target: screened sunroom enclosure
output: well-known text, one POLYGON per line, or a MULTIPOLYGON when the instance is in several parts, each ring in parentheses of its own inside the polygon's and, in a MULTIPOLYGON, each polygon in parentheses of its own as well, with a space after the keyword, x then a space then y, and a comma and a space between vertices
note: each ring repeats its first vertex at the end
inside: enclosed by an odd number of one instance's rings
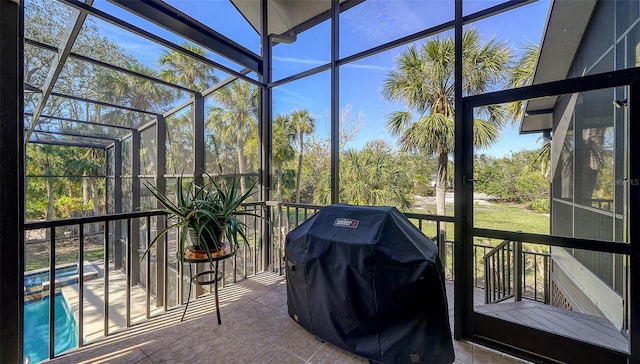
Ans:
MULTIPOLYGON (((144 184, 172 193, 180 175, 200 183, 208 176, 239 177, 243 190, 255 184, 256 194, 244 207, 264 217, 248 221, 250 243, 224 264, 223 287, 265 272, 283 275, 283 240, 288 231, 329 203, 396 205, 439 245, 439 254, 455 295, 449 303, 455 339, 479 343, 528 360, 566 362, 640 362, 638 287, 637 209, 640 205, 637 132, 640 14, 638 1, 377 1, 369 0, 275 1, 85 0, 26 1, 0 0, 0 215, 0 334, 0 362, 22 362, 25 356, 25 301, 40 300, 49 293, 27 289, 25 273, 47 271, 56 291, 60 266, 77 266, 75 281, 59 288, 75 318, 75 346, 86 346, 186 303, 185 267, 176 262, 176 237, 170 234, 143 259, 143 251, 168 222, 144 184), (484 219, 486 206, 476 200, 483 187, 484 149, 475 146, 474 119, 485 119, 490 108, 524 100, 521 114, 497 124, 516 124, 517 132, 500 136, 513 144, 548 143, 550 166, 543 195, 537 196, 550 207, 536 228, 522 220, 515 225, 500 225, 499 218, 484 219), (435 109, 395 95, 387 87, 403 56, 423 46, 447 40, 451 57, 444 78, 451 105, 451 153, 413 151, 401 155, 400 134, 390 132, 388 118, 398 111, 427 115, 435 109), (479 44, 502 43, 515 54, 523 39, 537 44, 530 82, 509 85, 497 77, 485 88, 468 83, 473 71, 466 62, 479 56, 466 50, 469 32, 479 34, 479 44), (446 215, 421 206, 427 193, 449 193, 446 215), (433 166, 440 157, 449 168, 447 179, 441 186, 433 166), (76 159, 92 165, 60 172, 64 161, 76 159), (42 158, 52 146, 68 151, 57 158, 42 158), (376 161, 376 172, 365 176, 355 172, 376 161), (81 208, 68 213, 73 188, 81 208)), ((49 320, 47 359, 68 350, 56 348, 57 335, 49 320)), ((512 184, 529 183, 526 167, 512 184)), ((57 309, 50 299, 46 308, 51 318, 57 309)), ((197 287, 196 294, 210 291, 210 287, 197 287)))

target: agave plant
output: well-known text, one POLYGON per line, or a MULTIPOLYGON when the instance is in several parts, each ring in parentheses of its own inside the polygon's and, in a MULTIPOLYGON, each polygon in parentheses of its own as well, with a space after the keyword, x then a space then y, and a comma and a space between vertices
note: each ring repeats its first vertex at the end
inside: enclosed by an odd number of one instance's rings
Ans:
POLYGON ((240 219, 247 216, 262 218, 261 216, 241 208, 241 204, 247 201, 249 197, 255 193, 253 189, 255 182, 244 194, 240 190, 240 184, 238 178, 234 177, 229 179, 216 178, 206 175, 207 181, 200 186, 196 185, 193 180, 184 187, 184 176, 178 177, 176 188, 176 200, 174 201, 165 194, 161 193, 155 186, 146 181, 145 186, 153 195, 163 207, 170 217, 175 218, 174 222, 161 231, 151 242, 142 257, 148 253, 153 245, 164 235, 174 229, 178 229, 179 252, 185 252, 187 238, 191 241, 192 247, 205 252, 211 261, 211 254, 220 250, 227 244, 232 251, 238 248, 240 240, 248 245, 248 241, 245 231, 247 225, 240 219))

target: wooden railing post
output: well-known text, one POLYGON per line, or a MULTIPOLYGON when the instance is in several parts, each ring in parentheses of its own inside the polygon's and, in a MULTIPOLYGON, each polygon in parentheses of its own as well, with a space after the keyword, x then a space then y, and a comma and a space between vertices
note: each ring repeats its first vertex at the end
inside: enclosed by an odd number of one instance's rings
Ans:
POLYGON ((447 259, 446 238, 446 233, 443 233, 440 228, 440 223, 439 221, 437 225, 438 231, 438 241, 439 255, 443 269, 447 266, 447 259))
POLYGON ((544 270, 545 268, 544 277, 544 303, 546 304, 550 304, 551 302, 550 291, 550 273, 551 275, 550 257, 548 256, 544 256, 544 270))
POLYGON ((522 292, 523 288, 522 286, 523 268, 523 264, 522 243, 519 241, 514 241, 514 252, 513 256, 514 262, 513 266, 514 276, 514 283, 513 281, 515 292, 515 301, 522 301, 522 292))

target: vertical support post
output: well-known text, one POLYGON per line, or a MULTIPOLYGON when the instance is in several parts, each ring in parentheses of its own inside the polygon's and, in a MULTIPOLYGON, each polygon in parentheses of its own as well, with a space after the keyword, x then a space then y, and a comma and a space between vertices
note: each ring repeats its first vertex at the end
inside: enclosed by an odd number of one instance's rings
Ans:
MULTIPOLYGON (((114 213, 121 213, 123 210, 122 185, 122 142, 117 140, 114 144, 113 155, 114 153, 114 189, 113 193, 114 203, 114 213)), ((114 228, 115 236, 113 240, 114 242, 114 266, 116 270, 122 268, 122 260, 123 254, 122 247, 120 243, 121 235, 121 221, 114 221, 114 228)), ((105 222, 105 231, 107 226, 111 222, 105 222)), ((108 245, 109 241, 104 240, 108 245)), ((107 239, 108 235, 104 238, 107 239)))
POLYGON ((522 301, 523 285, 523 265, 522 242, 518 241, 514 241, 513 262, 513 269, 514 275, 513 282, 515 293, 515 301, 522 301))
POLYGON ((447 263, 446 239, 446 232, 443 233, 441 228, 441 224, 446 224, 446 222, 442 221, 437 221, 436 228, 438 233, 438 237, 437 239, 439 252, 438 250, 440 260, 443 267, 446 271, 447 263))
POLYGON ((104 267, 103 271, 104 281, 104 286, 103 319, 103 333, 106 338, 109 333, 109 254, 109 248, 110 242, 109 243, 110 230, 108 221, 105 225, 104 234, 104 267))
MULTIPOLYGON (((156 120, 156 162, 155 181, 157 190, 162 194, 166 194, 166 180, 165 176, 166 168, 166 121, 163 115, 157 115, 156 120)), ((167 251, 163 242, 167 239, 166 235, 156 245, 156 308, 165 304, 165 292, 167 272, 167 251)), ((156 222, 156 234, 164 230, 165 226, 165 216, 159 216, 155 218, 156 222)), ((160 208, 161 204, 156 200, 156 207, 160 208)))
POLYGON ((200 93, 194 93, 192 107, 193 137, 193 145, 194 157, 193 164, 194 176, 193 174, 194 182, 197 186, 201 186, 203 183, 203 175, 205 171, 205 154, 204 131, 204 99, 200 93))
POLYGON ((462 44, 463 32, 463 0, 455 0, 455 19, 454 23, 455 55, 455 68, 454 72, 455 80, 454 99, 455 121, 455 228, 454 260, 455 272, 454 301, 454 338, 461 339, 473 334, 473 233, 473 206, 471 202, 473 198, 472 166, 473 158, 473 108, 465 108, 462 97, 463 69, 463 48, 462 44))
POLYGON ((125 324, 127 328, 131 326, 131 289, 132 283, 134 279, 132 273, 132 260, 131 262, 132 254, 132 244, 129 242, 133 241, 132 236, 134 234, 138 235, 138 230, 133 230, 133 224, 132 224, 135 219, 130 218, 126 220, 127 222, 127 239, 128 243, 125 248, 126 253, 125 256, 126 272, 125 276, 128 283, 125 287, 125 324))
POLYGON ((49 359, 53 359, 55 356, 55 297, 56 292, 55 281, 56 277, 55 272, 56 261, 55 236, 56 234, 55 227, 51 227, 50 232, 49 273, 49 344, 48 352, 49 359))
MULTIPOLYGON (((272 46, 268 28, 268 0, 261 0, 261 30, 260 28, 263 65, 262 73, 259 78, 263 85, 260 89, 261 108, 260 117, 260 140, 261 144, 260 165, 260 199, 263 203, 262 206, 261 235, 262 257, 261 256, 263 270, 266 270, 270 264, 272 251, 270 222, 271 218, 270 207, 265 203, 270 199, 271 183, 272 143, 272 89, 270 85, 272 78, 272 46)), ((253 249, 258 250, 257 244, 253 249)), ((255 265, 258 263, 256 258, 255 265)), ((254 265, 254 272, 256 268, 254 265)))
POLYGON ((331 148, 331 203, 338 203, 340 199, 339 194, 339 147, 340 141, 339 128, 340 124, 339 85, 339 68, 337 64, 339 57, 339 26, 340 4, 339 0, 332 0, 331 3, 331 125, 331 138, 330 142, 331 148))
POLYGON ((114 149, 114 144, 111 145, 104 148, 105 158, 105 179, 104 183, 105 199, 105 213, 110 214, 113 210, 114 206, 112 201, 113 197, 113 192, 110 188, 109 182, 111 177, 112 179, 114 176, 110 174, 111 167, 111 160, 110 155, 113 155, 114 149))
POLYGON ((80 223, 78 227, 79 227, 79 242, 78 265, 78 325, 77 323, 78 331, 78 346, 83 348, 84 342, 84 224, 80 223))
MULTIPOLYGON (((640 232, 640 212, 633 208, 626 210, 628 214, 628 226, 630 247, 629 264, 629 290, 630 322, 629 339, 630 363, 640 363, 640 277, 640 232)), ((628 143, 629 147, 629 202, 629 206, 635 207, 640 206, 640 187, 637 182, 640 181, 640 143, 628 143)), ((635 81, 630 85, 629 100, 629 140, 637 140, 640 136, 640 126, 638 122, 640 118, 640 81, 635 81)))
MULTIPOLYGON (((202 186, 204 182, 205 162, 204 131, 204 99, 200 93, 194 93, 192 107, 192 119, 194 134, 193 132, 194 170, 193 180, 196 186, 202 186)), ((196 289, 195 294, 197 297, 203 294, 204 290, 202 286, 196 284, 195 289, 196 289)), ((200 272, 201 270, 200 264, 196 264, 196 274, 200 272)))
MULTIPOLYGON (((149 252, 145 257, 145 286, 146 290, 145 301, 145 316, 147 320, 150 318, 151 284, 151 255, 149 252)), ((151 240, 151 217, 147 215, 146 220, 146 240, 148 244, 151 240)))
MULTIPOLYGON (((127 230, 127 235, 128 253, 126 257, 127 269, 131 271, 129 275, 129 285, 133 286, 138 283, 140 276, 140 261, 139 257, 140 237, 140 223, 139 219, 130 219, 127 223, 127 227, 132 233, 127 230)), ((141 205, 140 198, 140 144, 141 140, 140 131, 135 130, 132 132, 131 171, 131 211, 138 211, 141 205)))
POLYGON ((0 285, 2 296, 0 303, 0 363, 18 363, 23 361, 23 277, 25 256, 24 247, 24 179, 23 62, 23 1, 13 0, 1 0, 0 5, 0 96, 0 159, 0 211, 12 211, 3 215, 0 221, 0 235, 2 239, 0 246, 0 285))

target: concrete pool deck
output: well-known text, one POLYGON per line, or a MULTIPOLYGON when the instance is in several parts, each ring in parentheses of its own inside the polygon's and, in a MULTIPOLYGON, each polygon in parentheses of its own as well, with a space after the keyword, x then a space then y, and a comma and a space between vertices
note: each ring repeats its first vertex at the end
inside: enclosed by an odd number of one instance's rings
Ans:
MULTIPOLYGON (((83 317, 84 324, 83 328, 84 343, 86 344, 104 337, 104 262, 94 262, 89 264, 98 272, 98 277, 84 282, 83 317)), ((109 268, 109 325, 108 330, 110 334, 126 329, 126 276, 122 271, 109 268)), ((146 321, 146 292, 142 287, 135 285, 130 288, 131 295, 130 324, 146 321)), ((80 323, 79 316, 79 294, 78 283, 62 287, 62 293, 78 323, 80 323)), ((163 311, 163 307, 155 307, 155 298, 152 297, 150 314, 155 315, 163 311)))

